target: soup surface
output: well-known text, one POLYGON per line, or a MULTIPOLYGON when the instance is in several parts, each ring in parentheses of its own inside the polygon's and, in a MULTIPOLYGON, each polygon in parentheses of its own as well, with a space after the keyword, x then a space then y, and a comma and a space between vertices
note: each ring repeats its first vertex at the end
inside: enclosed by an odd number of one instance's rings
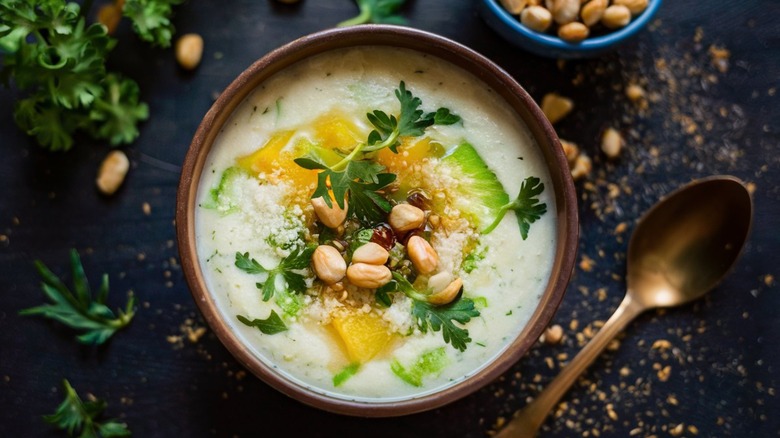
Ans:
POLYGON ((207 159, 198 190, 198 207, 195 215, 197 250, 207 286, 235 331, 260 359, 298 384, 324 394, 352 400, 389 402, 419 396, 467 379, 505 349, 527 323, 548 283, 555 247, 554 201, 542 156, 520 118, 477 78, 444 61, 408 50, 382 47, 337 50, 302 61, 263 82, 234 112, 221 131, 207 159))

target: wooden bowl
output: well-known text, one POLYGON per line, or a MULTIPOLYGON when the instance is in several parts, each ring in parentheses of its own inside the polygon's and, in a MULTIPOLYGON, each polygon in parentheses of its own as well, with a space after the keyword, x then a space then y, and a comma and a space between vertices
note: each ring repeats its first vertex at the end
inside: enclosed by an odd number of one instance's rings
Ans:
POLYGON ((299 401, 331 412, 366 417, 382 417, 403 415, 436 408, 468 395, 494 380, 519 360, 537 340, 550 321, 562 299, 574 265, 578 238, 578 221, 575 191, 566 160, 555 132, 533 99, 510 75, 486 58, 468 48, 440 36, 410 28, 384 25, 364 25, 323 31, 296 40, 271 52, 254 63, 237 77, 224 91, 204 117, 196 132, 184 162, 178 192, 176 211, 176 228, 183 272, 196 302, 206 321, 220 340, 241 364, 269 385, 299 401), (233 330, 220 313, 213 294, 206 286, 196 250, 195 223, 196 195, 206 159, 219 132, 238 105, 265 80, 296 62, 328 51, 365 45, 388 46, 410 49, 445 60, 471 73, 501 96, 526 124, 537 143, 550 174, 556 207, 548 213, 555 215, 557 240, 552 271, 543 295, 528 324, 500 355, 469 377, 439 391, 401 400, 367 402, 329 396, 292 381, 259 359, 233 330))

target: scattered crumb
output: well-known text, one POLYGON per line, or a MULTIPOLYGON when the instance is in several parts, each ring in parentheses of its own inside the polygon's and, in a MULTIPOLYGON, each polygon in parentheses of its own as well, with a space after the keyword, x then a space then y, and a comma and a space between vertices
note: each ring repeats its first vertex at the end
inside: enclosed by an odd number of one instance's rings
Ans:
POLYGON ((145 215, 148 216, 151 214, 151 207, 149 203, 148 202, 144 202, 142 205, 142 210, 145 215))

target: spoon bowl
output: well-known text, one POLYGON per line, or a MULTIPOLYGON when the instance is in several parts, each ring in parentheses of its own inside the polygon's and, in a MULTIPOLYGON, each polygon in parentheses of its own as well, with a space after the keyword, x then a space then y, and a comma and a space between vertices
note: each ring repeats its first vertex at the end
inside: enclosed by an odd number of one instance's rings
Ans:
POLYGON ((629 244, 627 263, 627 293, 616 311, 585 347, 539 395, 521 411, 495 436, 501 438, 534 436, 548 414, 579 376, 598 356, 612 339, 635 317, 648 309, 681 305, 699 298, 718 284, 733 267, 747 239, 752 222, 753 208, 749 192, 739 179, 729 176, 713 176, 694 181, 663 198, 640 219, 629 244))

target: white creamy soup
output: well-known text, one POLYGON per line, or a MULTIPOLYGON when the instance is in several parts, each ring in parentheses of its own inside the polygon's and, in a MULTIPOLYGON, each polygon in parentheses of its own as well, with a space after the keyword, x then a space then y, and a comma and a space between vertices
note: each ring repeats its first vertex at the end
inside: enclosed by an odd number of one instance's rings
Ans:
POLYGON ((351 400, 386 402, 421 396, 469 378, 497 356, 527 323, 548 283, 555 249, 554 196, 542 156, 522 120, 481 81, 449 63, 408 50, 379 47, 344 49, 302 61, 265 81, 235 111, 221 131, 207 159, 200 184, 195 218, 198 257, 206 282, 226 320, 260 359, 298 384, 324 394, 351 400), (501 208, 517 198, 516 208, 501 208))

